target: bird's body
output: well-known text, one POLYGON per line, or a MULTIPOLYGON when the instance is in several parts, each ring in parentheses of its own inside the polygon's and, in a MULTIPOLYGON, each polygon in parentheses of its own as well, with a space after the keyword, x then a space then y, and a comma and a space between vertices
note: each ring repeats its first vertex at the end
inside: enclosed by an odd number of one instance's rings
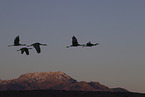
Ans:
POLYGON ((75 36, 73 36, 72 39, 72 45, 68 46, 67 47, 67 48, 72 47, 84 46, 79 44, 78 43, 78 42, 75 36))
POLYGON ((87 42, 89 43, 85 43, 87 44, 82 47, 90 47, 94 46, 99 45, 99 43, 93 44, 91 42, 87 42))
POLYGON ((33 49, 32 48, 28 48, 24 47, 25 48, 22 48, 19 50, 16 51, 21 51, 21 53, 22 55, 25 51, 26 55, 29 55, 29 49, 33 49))
POLYGON ((8 47, 13 46, 26 46, 26 44, 20 44, 20 41, 19 36, 17 36, 14 41, 14 44, 13 45, 9 45, 8 47))
POLYGON ((37 53, 41 53, 41 50, 40 45, 47 46, 46 44, 42 44, 38 42, 33 44, 29 45, 32 46, 33 46, 37 52, 37 53))

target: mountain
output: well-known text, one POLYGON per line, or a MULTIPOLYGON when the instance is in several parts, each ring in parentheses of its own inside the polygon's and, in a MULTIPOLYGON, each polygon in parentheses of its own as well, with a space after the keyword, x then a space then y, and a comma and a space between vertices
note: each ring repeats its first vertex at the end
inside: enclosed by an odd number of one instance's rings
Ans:
POLYGON ((124 92, 128 91, 128 90, 121 88, 112 88, 113 91, 118 92, 124 92))
POLYGON ((89 91, 113 91, 106 86, 102 85, 98 82, 90 82, 80 81, 82 82, 78 82, 74 84, 68 86, 62 89, 67 90, 76 90, 89 91))
POLYGON ((100 82, 87 82, 83 81, 79 82, 78 81, 74 79, 62 72, 42 72, 40 73, 37 72, 33 73, 29 73, 21 75, 19 78, 10 80, 0 80, 0 88, 1 92, 3 90, 70 90, 68 91, 72 90, 87 91, 102 91, 119 92, 128 92, 128 90, 120 88, 116 88, 112 89, 99 83, 100 82))

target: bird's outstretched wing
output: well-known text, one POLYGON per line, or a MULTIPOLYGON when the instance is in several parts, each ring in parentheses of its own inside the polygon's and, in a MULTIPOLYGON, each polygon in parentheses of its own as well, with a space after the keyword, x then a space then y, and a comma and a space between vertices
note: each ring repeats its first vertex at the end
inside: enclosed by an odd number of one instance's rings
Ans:
POLYGON ((17 36, 14 41, 14 45, 19 45, 19 40, 20 42, 19 36, 17 36))
POLYGON ((31 49, 33 48, 29 48, 23 47, 25 48, 22 48, 19 50, 16 51, 21 51, 21 54, 24 54, 25 51, 26 55, 29 55, 29 50, 27 49, 31 49))
POLYGON ((78 42, 75 36, 73 36, 72 39, 72 45, 77 45, 78 43, 78 42))
POLYGON ((24 52, 23 48, 22 50, 21 48, 21 54, 25 53, 24 52))
POLYGON ((40 45, 34 45, 32 46, 36 49, 37 53, 40 53, 41 52, 40 45))
POLYGON ((25 48, 25 51, 26 55, 29 55, 29 51, 28 48, 25 48))

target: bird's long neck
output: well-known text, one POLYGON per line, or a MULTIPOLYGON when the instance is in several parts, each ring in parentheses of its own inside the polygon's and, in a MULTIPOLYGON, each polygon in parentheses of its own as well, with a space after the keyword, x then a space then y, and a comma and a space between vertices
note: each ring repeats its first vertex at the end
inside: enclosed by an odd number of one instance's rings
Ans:
POLYGON ((8 47, 15 46, 17 45, 8 45, 8 47))
POLYGON ((67 46, 66 48, 73 47, 71 46, 67 46))
POLYGON ((47 46, 47 44, 40 44, 43 46, 47 46))
POLYGON ((15 46, 13 45, 8 45, 8 47, 15 46))

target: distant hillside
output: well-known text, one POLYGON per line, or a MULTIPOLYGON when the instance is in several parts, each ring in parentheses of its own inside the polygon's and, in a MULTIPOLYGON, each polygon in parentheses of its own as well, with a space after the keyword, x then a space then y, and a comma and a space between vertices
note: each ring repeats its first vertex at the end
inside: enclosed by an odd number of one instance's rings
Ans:
POLYGON ((87 82, 83 81, 79 82, 78 81, 74 79, 62 72, 42 72, 40 73, 36 72, 34 73, 29 73, 21 75, 19 78, 11 80, 0 80, 0 89, 1 91, 6 90, 4 91, 11 90, 68 90, 87 91, 102 91, 119 92, 128 92, 128 90, 121 88, 114 88, 112 89, 106 86, 101 84, 98 82, 87 82))

